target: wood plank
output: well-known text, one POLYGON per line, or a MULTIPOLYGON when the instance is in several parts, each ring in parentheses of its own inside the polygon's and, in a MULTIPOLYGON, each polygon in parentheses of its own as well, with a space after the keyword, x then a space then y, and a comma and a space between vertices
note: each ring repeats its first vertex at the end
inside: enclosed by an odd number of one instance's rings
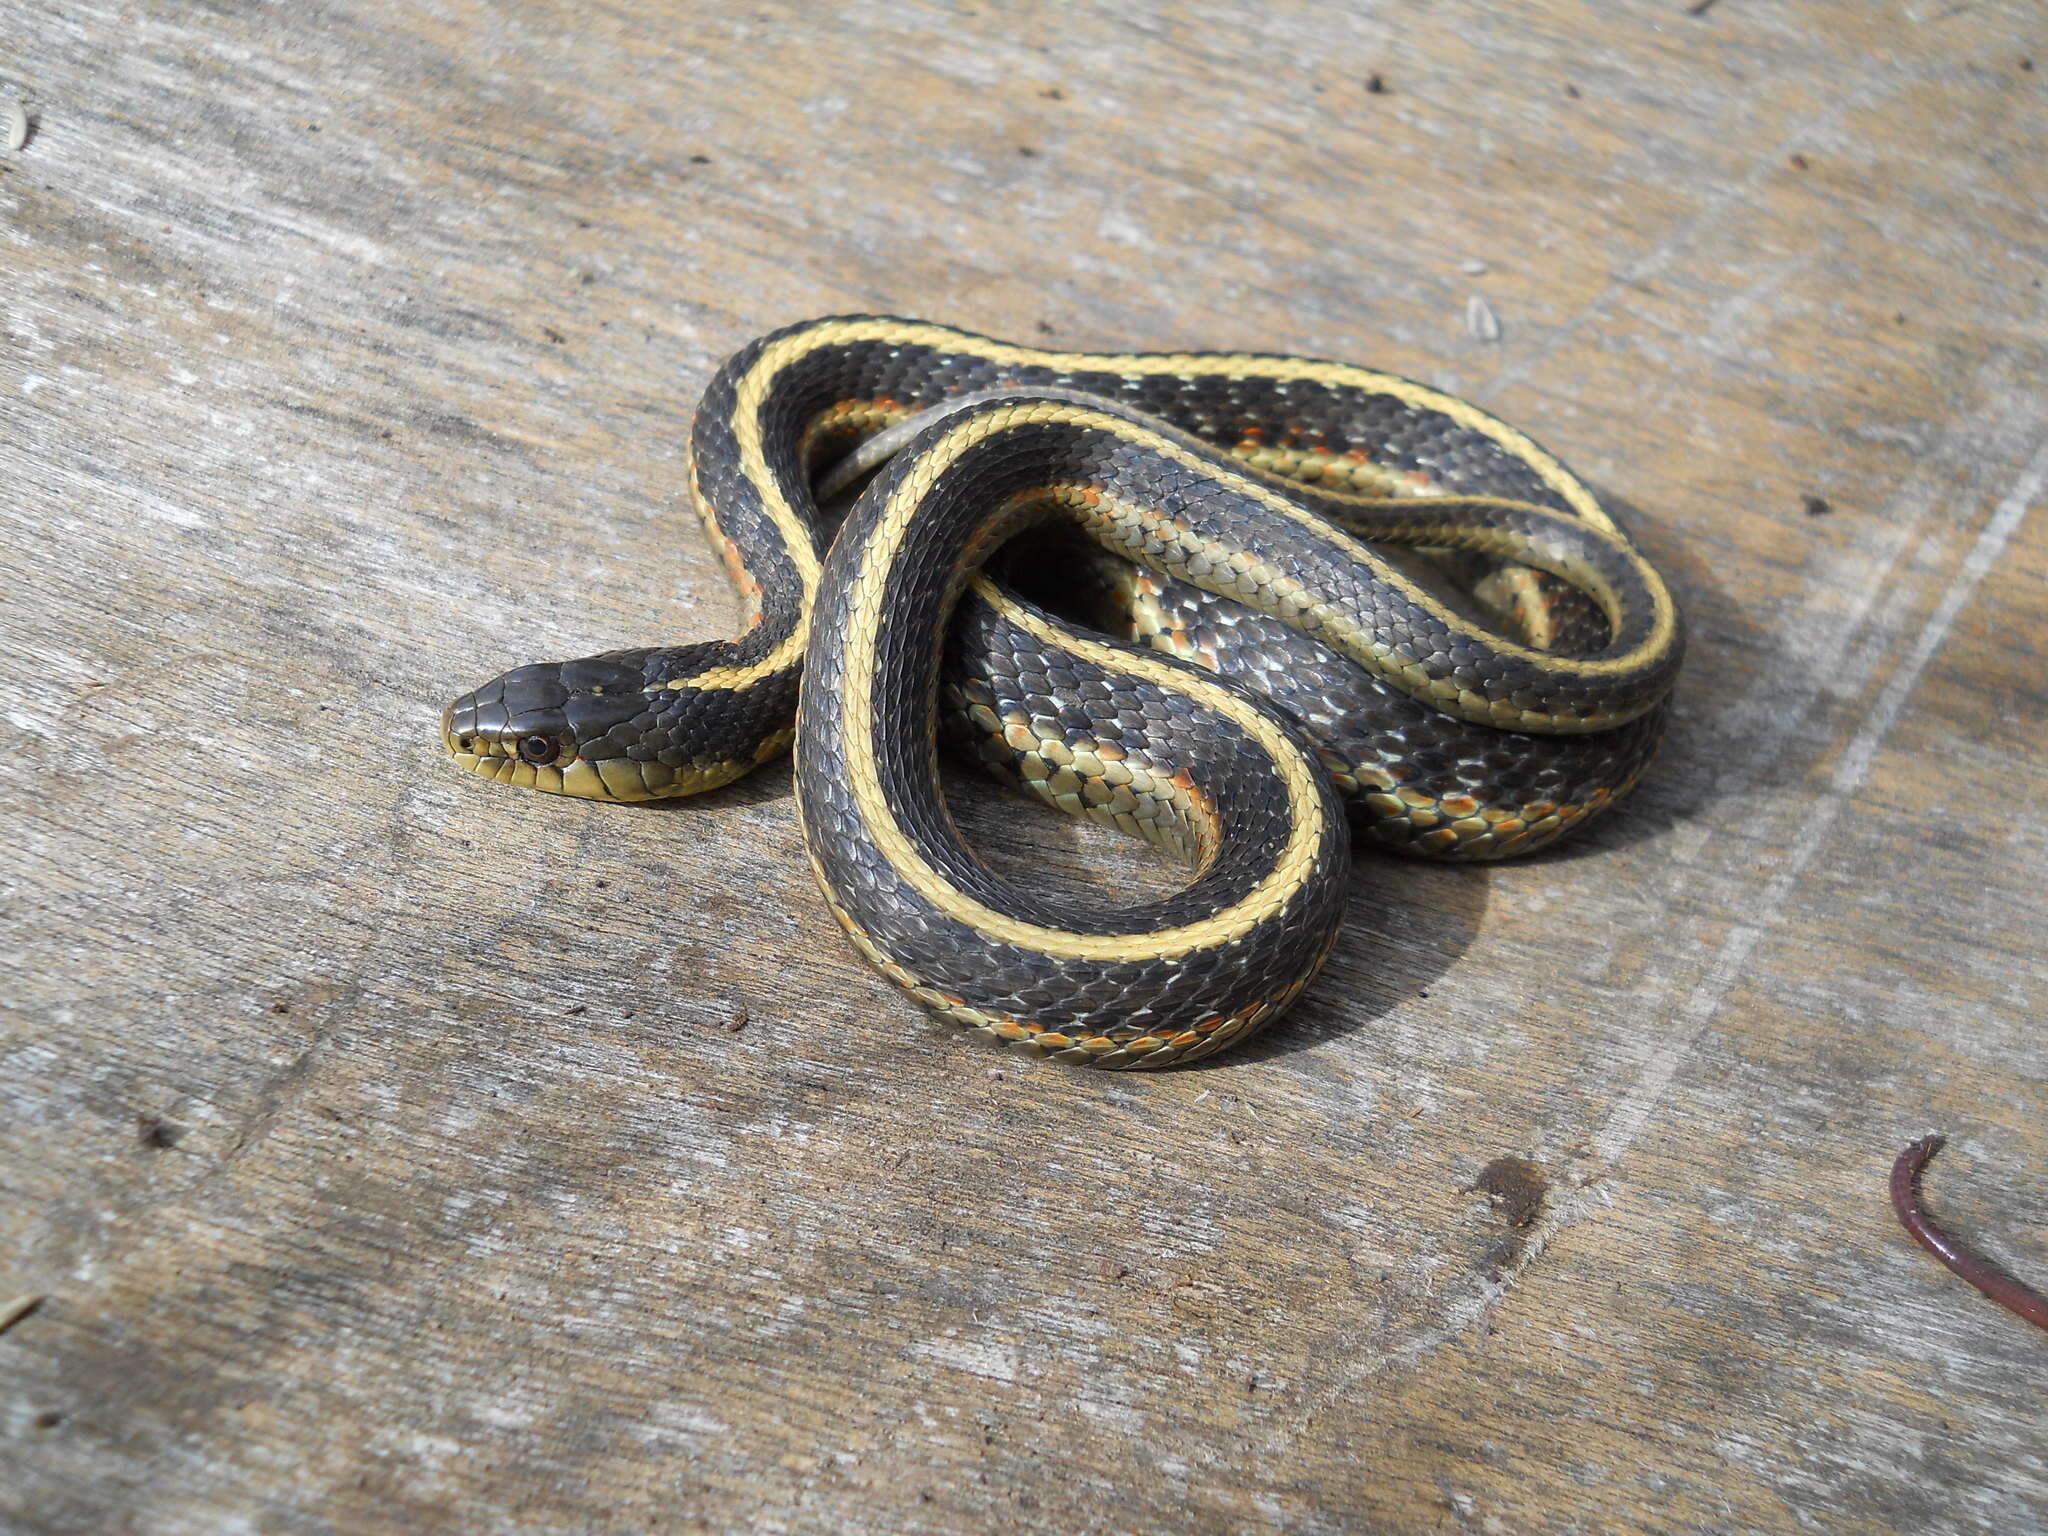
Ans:
MULTIPOLYGON (((2016 1531, 2047 1526, 2040 1339, 1914 1249, 1883 1203, 1891 1155, 1933 1126, 1954 1136, 1927 1179, 1939 1212, 2018 1274, 2048 1277, 2042 761, 2048 28, 2026 3, 1434 4, 989 8, 601 5, 164 8, 28 0, 0 19, 0 94, 30 103, 34 135, 0 160, 0 790, 9 984, 0 1040, 0 1295, 46 1298, 0 1336, 0 1522, 17 1531, 1705 1531, 2016 1531), (1689 605, 1695 642, 1672 745, 1634 807, 1558 856, 1482 871, 1360 857, 1347 929, 1327 973, 1282 1027, 1204 1070, 1108 1078, 991 1053, 926 1022, 846 949, 803 867, 785 768, 685 807, 631 812, 496 792, 445 767, 432 728, 440 701, 517 659, 726 632, 736 608, 689 522, 679 471, 688 412, 719 357, 774 324, 864 308, 1086 347, 1243 347, 1355 358, 1460 392, 1529 429, 1616 496, 1689 605), (1467 333, 1472 296, 1499 317, 1497 341, 1467 333)), ((997 860, 1046 860, 1073 887, 1144 876, 1114 843, 970 789, 966 819, 997 860)))

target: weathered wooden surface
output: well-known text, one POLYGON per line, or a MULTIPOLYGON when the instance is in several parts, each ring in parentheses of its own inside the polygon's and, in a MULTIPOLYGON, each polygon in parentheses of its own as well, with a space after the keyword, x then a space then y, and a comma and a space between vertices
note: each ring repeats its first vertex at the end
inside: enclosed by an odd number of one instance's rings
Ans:
MULTIPOLYGON (((38 130, 0 165, 0 485, 8 1009, 0 1060, 0 1291, 47 1298, 0 1338, 0 1512, 14 1531, 2020 1531, 2048 1524, 2047 1344, 1909 1246, 1882 1201, 1891 1153, 1930 1126, 1956 1136, 1929 1179, 1937 1206, 2016 1272, 2048 1275, 2048 1132, 2041 910, 2048 367, 2048 22, 2027 1, 1061 8, 718 6, 133 6, 29 0, 0 14, 0 92, 28 99, 38 130), (1622 501, 1690 604, 1696 641, 1675 742, 1640 803, 1564 857, 1484 872, 1361 860, 1347 935, 1312 997, 1268 1040, 1205 1071, 1106 1078, 1004 1057, 923 1024, 846 950, 803 870, 784 770, 691 807, 635 813, 496 792, 438 760, 438 702, 515 659, 721 632, 734 610, 682 507, 683 423, 717 358, 772 324, 849 308, 891 310, 1083 346, 1280 348, 1369 360, 1461 391, 1546 439, 1622 501), (1473 1190, 1484 1167, 1529 1163, 1541 1206, 1473 1190), (1490 345, 1464 328, 1475 293, 1502 323, 1490 345)), ((1046 850, 1086 868, 1122 853, 972 792, 976 830, 999 860, 1046 850)))

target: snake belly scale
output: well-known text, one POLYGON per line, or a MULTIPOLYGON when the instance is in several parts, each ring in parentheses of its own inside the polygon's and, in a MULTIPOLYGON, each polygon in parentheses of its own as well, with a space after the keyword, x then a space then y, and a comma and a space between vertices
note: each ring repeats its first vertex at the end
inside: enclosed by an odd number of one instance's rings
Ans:
POLYGON ((795 744, 797 799, 808 852, 829 905, 861 952, 927 1006, 984 1036, 1073 1063, 1142 1067, 1191 1060, 1248 1036, 1285 1009, 1317 972, 1338 931, 1351 826, 1405 852, 1456 858, 1500 858, 1548 845, 1628 793, 1654 752, 1684 642, 1666 586, 1583 482, 1531 440, 1461 400, 1398 377, 1342 364, 1259 354, 1086 354, 1026 348, 915 320, 855 315, 802 323, 751 343, 718 370, 692 427, 690 489, 747 609, 740 638, 518 667, 449 706, 444 746, 466 768, 500 782, 599 799, 640 799, 712 789, 795 744), (954 827, 938 782, 936 743, 945 736, 1045 801, 1145 838, 1192 866, 1191 883, 1171 896, 1102 912, 995 875, 954 827), (1122 633, 1106 636, 992 578, 1006 546, 1055 531, 1088 541, 1065 588, 1106 599, 1122 633), (885 437, 893 448, 832 537, 815 489, 833 461, 885 437))

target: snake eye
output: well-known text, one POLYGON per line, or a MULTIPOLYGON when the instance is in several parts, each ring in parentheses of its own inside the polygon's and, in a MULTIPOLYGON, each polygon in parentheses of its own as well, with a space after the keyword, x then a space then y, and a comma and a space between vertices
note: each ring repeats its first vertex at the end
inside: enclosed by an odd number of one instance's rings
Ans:
POLYGON ((518 741, 516 749, 520 760, 535 765, 545 765, 553 762, 560 754, 561 747, 557 739, 547 735, 535 734, 523 737, 518 741))

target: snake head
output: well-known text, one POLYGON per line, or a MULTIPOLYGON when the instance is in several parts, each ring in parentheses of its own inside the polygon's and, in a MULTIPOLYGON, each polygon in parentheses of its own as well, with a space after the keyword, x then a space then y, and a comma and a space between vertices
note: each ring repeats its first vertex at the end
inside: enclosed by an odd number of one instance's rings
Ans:
POLYGON ((716 645, 664 651, 621 651, 579 660, 522 665, 454 701, 442 712, 442 744, 458 766, 499 783, 594 799, 636 801, 693 793, 729 781, 755 764, 727 762, 731 754, 702 710, 689 708, 691 689, 665 680, 700 670, 726 648, 716 645))

